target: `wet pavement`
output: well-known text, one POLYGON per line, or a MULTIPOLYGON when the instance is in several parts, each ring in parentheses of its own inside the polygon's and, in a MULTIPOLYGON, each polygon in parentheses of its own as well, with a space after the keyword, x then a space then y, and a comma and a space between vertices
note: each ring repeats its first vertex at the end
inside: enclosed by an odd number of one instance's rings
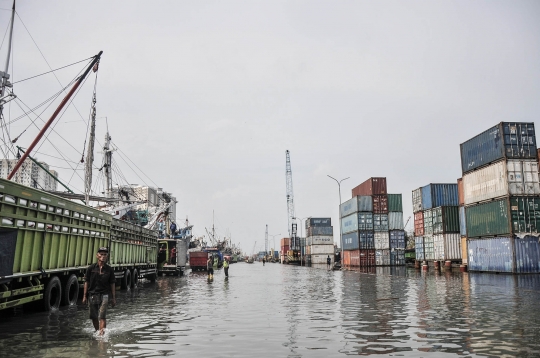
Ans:
POLYGON ((410 357, 478 356, 540 356, 540 275, 519 276, 450 272, 423 272, 410 268, 379 268, 367 271, 328 271, 324 268, 310 268, 258 262, 253 264, 239 263, 231 265, 230 278, 226 281, 222 270, 216 271, 213 282, 208 282, 205 273, 190 273, 185 277, 161 277, 156 283, 140 282, 137 289, 117 292, 118 306, 109 310, 107 331, 104 337, 97 337, 87 316, 88 312, 83 306, 67 308, 51 313, 30 313, 21 311, 0 316, 0 357, 148 357, 171 356, 212 357, 338 357, 348 355, 380 355, 410 357))

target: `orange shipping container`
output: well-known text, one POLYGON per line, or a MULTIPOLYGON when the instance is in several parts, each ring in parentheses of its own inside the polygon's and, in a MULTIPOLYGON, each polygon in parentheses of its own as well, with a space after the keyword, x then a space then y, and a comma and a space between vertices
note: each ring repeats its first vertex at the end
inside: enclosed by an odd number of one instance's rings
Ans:
POLYGON ((281 247, 286 246, 290 246, 290 238, 282 238, 281 241, 281 247))
POLYGON ((464 195, 463 184, 462 178, 458 178, 460 179, 457 179, 458 193, 458 202, 459 206, 463 206, 465 201, 464 199, 464 195))
POLYGON ((352 250, 348 251, 343 251, 343 261, 345 266, 350 267, 358 267, 359 265, 360 250, 352 250))

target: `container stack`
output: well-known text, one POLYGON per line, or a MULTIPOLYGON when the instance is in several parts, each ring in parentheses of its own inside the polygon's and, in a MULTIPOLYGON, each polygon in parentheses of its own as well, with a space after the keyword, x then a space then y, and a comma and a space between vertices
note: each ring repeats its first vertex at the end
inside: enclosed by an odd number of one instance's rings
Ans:
POLYGON ((306 233, 306 251, 307 261, 311 262, 311 264, 327 264, 327 257, 330 256, 332 266, 334 263, 334 247, 333 228, 331 224, 331 218, 313 218, 311 217, 306 219, 305 225, 306 233))
POLYGON ((461 144, 462 183, 465 224, 465 231, 467 246, 467 262, 469 270, 516 273, 540 273, 540 247, 539 243, 540 211, 540 187, 538 173, 538 159, 534 123, 502 122, 461 144))
POLYGON ((402 194, 387 194, 386 178, 378 178, 372 177, 352 190, 352 198, 340 205, 341 229, 343 240, 343 265, 350 267, 383 266, 389 266, 404 265, 405 236, 403 220, 402 199, 402 194))
POLYGON ((459 220, 458 193, 457 184, 429 184, 425 186, 412 191, 412 196, 414 219, 415 253, 417 261, 461 261, 461 241, 459 220))
POLYGON ((279 252, 280 258, 280 262, 283 263, 287 260, 288 251, 290 250, 290 238, 282 238, 280 242, 280 254, 279 252))

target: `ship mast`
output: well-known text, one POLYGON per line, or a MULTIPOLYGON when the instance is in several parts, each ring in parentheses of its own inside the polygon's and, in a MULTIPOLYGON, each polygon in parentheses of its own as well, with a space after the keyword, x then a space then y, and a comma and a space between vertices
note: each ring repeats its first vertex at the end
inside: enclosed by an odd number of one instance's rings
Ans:
POLYGON ((92 102, 91 122, 90 135, 87 152, 87 156, 85 164, 85 204, 89 205, 91 189, 92 181, 92 167, 94 159, 94 153, 95 131, 96 109, 96 94, 94 90, 92 102))
POLYGON ((108 131, 105 136, 104 155, 104 159, 105 163, 104 163, 103 167, 105 171, 105 194, 107 198, 112 198, 112 167, 111 169, 112 161, 112 151, 110 148, 110 142, 111 138, 108 131))
MULTIPOLYGON (((8 80, 10 76, 8 74, 10 58, 11 56, 12 42, 14 22, 15 8, 15 0, 14 0, 12 10, 10 28, 8 43, 7 58, 6 56, 5 68, 4 72, 0 73, 1 78, 0 83, 0 118, 3 123, 3 111, 4 105, 10 100, 5 100, 7 96, 14 98, 16 97, 12 93, 5 97, 5 91, 6 87, 12 87, 8 80)), ((7 152, 3 154, 7 160, 7 152)))

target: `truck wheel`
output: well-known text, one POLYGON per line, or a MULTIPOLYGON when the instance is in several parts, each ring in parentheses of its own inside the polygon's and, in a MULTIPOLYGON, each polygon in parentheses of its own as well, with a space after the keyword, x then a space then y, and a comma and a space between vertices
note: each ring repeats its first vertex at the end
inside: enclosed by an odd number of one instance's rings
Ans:
POLYGON ((131 271, 128 269, 126 269, 124 273, 124 275, 121 282, 121 287, 122 289, 126 289, 131 286, 131 271))
POLYGON ((48 282, 44 291, 44 298, 43 296, 44 304, 44 308, 46 311, 50 311, 53 309, 58 309, 60 306, 62 294, 61 281, 57 276, 53 276, 48 282))
POLYGON ((136 287, 138 282, 139 277, 137 269, 134 269, 132 274, 131 287, 136 287))
POLYGON ((65 283, 63 291, 62 304, 65 305, 76 305, 78 300, 79 290, 79 285, 77 276, 74 274, 72 274, 65 283))
POLYGON ((147 276, 148 280, 151 282, 155 282, 157 278, 157 272, 156 274, 155 272, 147 276))

